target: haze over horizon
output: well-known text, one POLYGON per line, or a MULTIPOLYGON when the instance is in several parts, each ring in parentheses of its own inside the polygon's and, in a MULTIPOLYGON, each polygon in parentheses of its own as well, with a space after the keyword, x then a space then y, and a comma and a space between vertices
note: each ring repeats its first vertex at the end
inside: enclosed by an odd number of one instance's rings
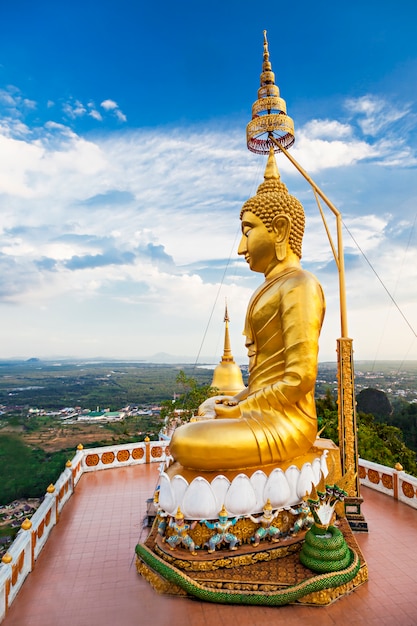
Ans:
MULTIPOLYGON (((410 0, 401 0, 394 8, 386 0, 338 5, 325 0, 319 7, 304 0, 297 4, 297 18, 279 5, 251 10, 243 3, 213 1, 208 7, 187 1, 140 6, 125 0, 75 0, 65 8, 49 0, 0 7, 0 359, 65 356, 77 358, 142 358, 162 352, 175 355, 222 355, 224 305, 227 297, 233 355, 240 361, 245 353, 242 331, 247 302, 263 276, 252 273, 237 253, 240 208, 262 182, 265 159, 247 151, 245 131, 257 93, 262 66, 263 30, 267 28, 271 63, 283 98, 295 123, 296 141, 292 153, 343 214, 349 336, 353 338, 355 360, 416 360, 417 280, 417 132, 417 44, 415 33, 417 6, 410 0)), ((303 202, 307 221, 302 264, 322 282, 328 305, 318 356, 321 362, 336 360, 336 340, 340 335, 337 272, 311 189, 281 154, 276 160, 289 191, 303 202)))

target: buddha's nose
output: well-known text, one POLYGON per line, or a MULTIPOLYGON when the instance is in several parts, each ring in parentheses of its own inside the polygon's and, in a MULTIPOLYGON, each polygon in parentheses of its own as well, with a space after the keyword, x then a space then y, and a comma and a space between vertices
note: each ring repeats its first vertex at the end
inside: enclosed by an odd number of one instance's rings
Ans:
POLYGON ((238 255, 243 255, 245 254, 247 250, 246 241, 246 237, 244 236, 242 236, 238 247, 238 255))

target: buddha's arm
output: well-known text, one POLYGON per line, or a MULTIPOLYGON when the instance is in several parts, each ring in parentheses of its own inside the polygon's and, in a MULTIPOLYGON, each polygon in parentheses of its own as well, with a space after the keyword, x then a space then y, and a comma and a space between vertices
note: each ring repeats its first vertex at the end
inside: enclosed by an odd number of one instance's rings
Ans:
POLYGON ((244 389, 234 396, 234 401, 235 399, 238 403, 239 402, 245 399, 248 395, 248 387, 245 387, 244 389))

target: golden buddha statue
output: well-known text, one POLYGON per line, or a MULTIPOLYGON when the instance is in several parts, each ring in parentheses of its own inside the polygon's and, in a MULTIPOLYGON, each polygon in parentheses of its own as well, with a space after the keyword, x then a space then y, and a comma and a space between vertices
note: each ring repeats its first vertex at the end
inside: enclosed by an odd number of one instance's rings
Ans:
MULTIPOLYGON (((300 261, 305 219, 302 203, 288 193, 286 186, 281 182, 272 147, 262 183, 258 188, 257 194, 243 205, 241 212, 242 235, 237 254, 244 256, 252 270, 264 274, 266 280, 254 293, 248 306, 244 332, 249 359, 249 373, 248 386, 236 395, 227 397, 221 396, 205 402, 211 406, 212 418, 184 425, 175 430, 170 446, 171 455, 182 467, 200 471, 237 470, 281 463, 301 456, 309 451, 316 439, 317 427, 314 392, 318 361, 318 342, 325 309, 324 296, 320 285, 314 276, 301 268, 300 261)), ((211 414, 206 405, 202 413, 211 414)))

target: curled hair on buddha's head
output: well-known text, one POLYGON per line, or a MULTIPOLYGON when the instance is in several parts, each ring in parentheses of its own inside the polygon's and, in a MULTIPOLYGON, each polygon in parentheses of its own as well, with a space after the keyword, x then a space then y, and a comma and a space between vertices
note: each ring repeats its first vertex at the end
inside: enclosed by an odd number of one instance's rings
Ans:
POLYGON ((292 251, 301 259, 302 253, 302 240, 304 232, 305 222, 305 218, 304 209, 298 199, 288 193, 288 190, 285 184, 281 182, 273 151, 271 148, 264 176, 264 182, 258 187, 257 194, 245 202, 241 210, 240 219, 245 211, 249 211, 260 218, 270 233, 273 229, 272 222, 276 216, 284 214, 290 218, 291 225, 288 243, 292 251))

